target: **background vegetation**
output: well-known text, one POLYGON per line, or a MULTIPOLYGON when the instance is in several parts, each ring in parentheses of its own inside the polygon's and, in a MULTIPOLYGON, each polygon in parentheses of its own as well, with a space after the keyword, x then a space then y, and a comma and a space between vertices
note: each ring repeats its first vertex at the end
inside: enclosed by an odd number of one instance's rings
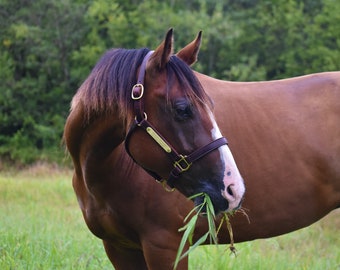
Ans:
POLYGON ((112 47, 136 48, 143 47, 154 48, 163 38, 168 27, 174 27, 176 31, 176 46, 179 48, 191 41, 199 30, 203 30, 204 38, 199 62, 194 69, 218 78, 232 80, 270 80, 322 71, 340 70, 340 2, 336 0, 191 0, 182 1, 170 0, 165 1, 159 0, 138 1, 134 0, 64 0, 57 1, 39 0, 32 1, 18 0, 0 0, 0 166, 6 162, 14 163, 18 165, 31 163, 37 160, 60 161, 63 153, 60 143, 64 122, 69 110, 69 103, 76 90, 104 51, 112 47))

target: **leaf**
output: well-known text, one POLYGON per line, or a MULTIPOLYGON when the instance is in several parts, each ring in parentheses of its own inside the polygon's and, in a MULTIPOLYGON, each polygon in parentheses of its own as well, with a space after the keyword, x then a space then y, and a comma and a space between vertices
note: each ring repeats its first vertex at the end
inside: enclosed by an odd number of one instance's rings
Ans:
POLYGON ((184 253, 180 258, 180 260, 186 257, 191 252, 200 245, 204 243, 206 241, 209 234, 209 232, 207 232, 207 233, 203 235, 200 239, 195 242, 195 244, 190 247, 189 250, 184 253))
POLYGON ((180 260, 181 260, 183 256, 180 255, 184 252, 183 251, 186 243, 188 240, 191 245, 192 243, 192 238, 194 231, 197 219, 198 219, 198 215, 194 215, 187 224, 183 227, 178 230, 181 231, 185 230, 180 243, 177 253, 174 265, 174 269, 176 269, 180 260))
POLYGON ((174 265, 174 269, 176 269, 180 260, 187 256, 197 247, 206 241, 209 235, 210 243, 218 244, 217 233, 215 223, 215 213, 214 208, 212 202, 210 198, 207 194, 203 193, 199 193, 192 196, 191 195, 190 200, 199 196, 204 196, 203 202, 199 205, 195 206, 188 214, 183 221, 185 222, 192 216, 188 223, 186 224, 177 231, 181 232, 184 231, 177 253, 174 265), (206 213, 208 224, 209 230, 199 239, 193 244, 193 237, 196 224, 199 215, 204 207, 206 208, 206 213), (182 255, 187 240, 191 247, 182 255))

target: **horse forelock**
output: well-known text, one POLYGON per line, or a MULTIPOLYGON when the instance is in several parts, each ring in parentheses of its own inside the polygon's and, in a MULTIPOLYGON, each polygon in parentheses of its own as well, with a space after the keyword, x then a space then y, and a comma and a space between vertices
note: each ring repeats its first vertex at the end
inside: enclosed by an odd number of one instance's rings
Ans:
POLYGON ((173 55, 167 65, 168 82, 172 82, 173 75, 175 75, 178 82, 184 95, 195 105, 199 104, 206 104, 212 106, 212 101, 205 91, 201 84, 190 67, 180 59, 177 56, 173 55))

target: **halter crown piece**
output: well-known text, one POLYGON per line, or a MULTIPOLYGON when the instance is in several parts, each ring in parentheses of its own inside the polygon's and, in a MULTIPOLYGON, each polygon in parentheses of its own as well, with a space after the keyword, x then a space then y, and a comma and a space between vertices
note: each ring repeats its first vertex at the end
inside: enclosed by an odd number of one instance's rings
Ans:
POLYGON ((131 95, 135 115, 135 119, 131 125, 125 140, 125 148, 130 157, 138 164, 131 154, 129 148, 129 142, 132 134, 137 128, 141 128, 147 132, 153 139, 167 154, 172 161, 174 166, 169 175, 168 179, 164 179, 155 172, 149 170, 140 165, 140 166, 154 178, 165 186, 166 184, 172 188, 174 187, 174 181, 179 178, 182 173, 189 170, 193 163, 207 154, 228 143, 226 138, 224 137, 219 138, 200 148, 199 148, 188 155, 179 154, 155 128, 151 124, 147 119, 147 115, 144 110, 144 106, 142 99, 145 90, 144 87, 144 80, 147 62, 154 51, 150 51, 144 58, 139 71, 137 82, 132 88, 131 95))

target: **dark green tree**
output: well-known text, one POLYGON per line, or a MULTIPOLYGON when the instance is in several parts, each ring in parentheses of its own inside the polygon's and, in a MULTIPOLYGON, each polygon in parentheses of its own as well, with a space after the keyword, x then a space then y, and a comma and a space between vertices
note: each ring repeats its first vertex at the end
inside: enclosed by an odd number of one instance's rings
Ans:
POLYGON ((2 82, 0 86, 0 153, 2 159, 13 160, 24 163, 33 161, 38 158, 44 158, 44 152, 49 152, 52 158, 55 154, 55 149, 59 149, 64 120, 67 114, 70 99, 79 81, 71 76, 71 53, 80 46, 86 27, 78 27, 83 25, 83 13, 85 9, 84 5, 65 0, 55 2, 39 0, 41 1, 1 1, 0 8, 2 14, 0 23, 1 49, 1 55, 0 59, 2 82))
POLYGON ((114 47, 133 48, 147 47, 153 49, 159 44, 168 28, 174 27, 176 50, 180 49, 194 38, 198 31, 203 30, 203 40, 198 62, 193 66, 196 70, 221 79, 238 80, 269 80, 295 76, 315 72, 334 70, 340 70, 340 2, 333 0, 204 0, 170 1, 152 0, 145 1, 127 0, 72 0, 49 1, 0 0, 0 159, 21 164, 29 163, 41 159, 53 160, 57 156, 63 156, 63 150, 60 144, 65 119, 68 113, 70 101, 76 90, 89 73, 101 55, 107 50, 114 47))

